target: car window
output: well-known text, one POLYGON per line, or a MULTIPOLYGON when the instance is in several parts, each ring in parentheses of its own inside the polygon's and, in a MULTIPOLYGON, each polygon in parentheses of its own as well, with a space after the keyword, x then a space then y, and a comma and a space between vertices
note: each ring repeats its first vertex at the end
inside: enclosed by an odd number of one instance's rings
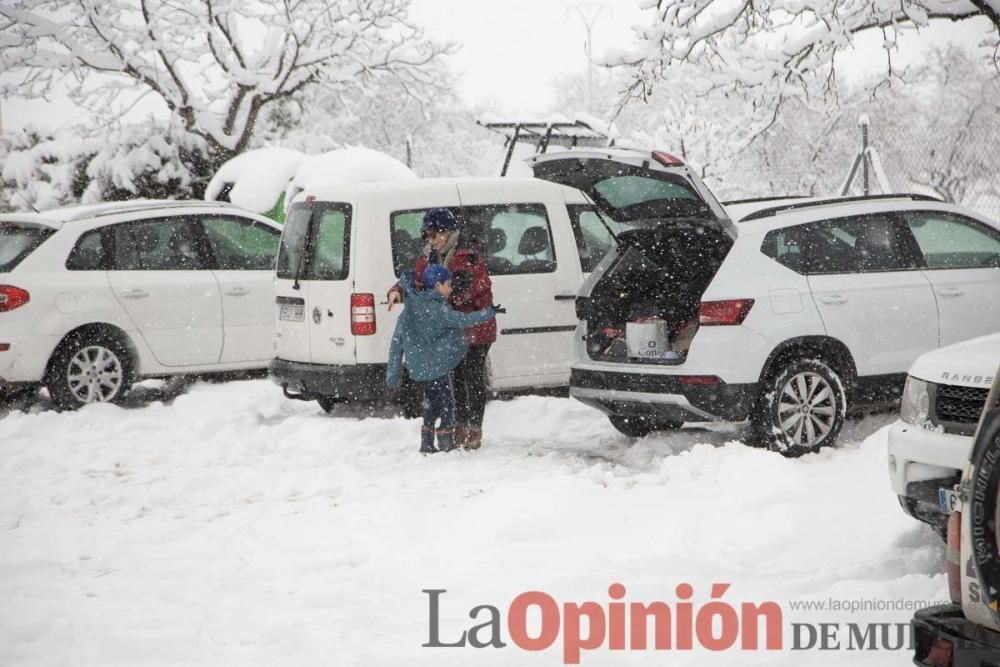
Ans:
POLYGON ((322 280, 345 280, 349 272, 349 261, 351 206, 345 203, 325 202, 302 202, 292 205, 283 228, 277 262, 277 277, 283 279, 322 280))
POLYGON ((923 256, 926 268, 934 269, 1000 268, 1000 233, 977 221, 958 215, 941 212, 922 211, 906 213, 905 218, 923 256))
POLYGON ((681 183, 635 175, 623 175, 603 180, 595 184, 594 189, 610 204, 615 208, 620 208, 657 200, 670 199, 687 199, 692 200, 699 199, 689 187, 681 183))
POLYGON ((311 266, 310 278, 318 280, 336 280, 346 278, 347 268, 347 217, 344 210, 328 209, 321 212, 316 227, 313 260, 311 266))
MULTIPOLYGON (((490 275, 504 275, 552 272, 557 268, 549 221, 543 204, 498 204, 468 206, 449 208, 459 220, 464 237, 478 240, 485 252, 490 275)), ((420 236, 420 228, 426 209, 395 212, 389 217, 394 268, 398 277, 402 271, 413 268, 423 249, 424 243, 420 236)))
POLYGON ((104 253, 103 230, 96 229, 85 233, 77 241, 66 260, 66 269, 71 270, 86 271, 104 269, 104 253))
POLYGON ((487 206, 464 207, 463 212, 468 219, 470 227, 479 229, 486 249, 488 265, 491 275, 507 275, 552 272, 556 270, 556 259, 552 243, 551 227, 543 204, 503 204, 487 206))
POLYGON ((634 228, 633 226, 619 223, 601 216, 591 205, 573 204, 567 206, 581 264, 581 270, 585 273, 592 272, 596 266, 612 247, 615 243, 609 228, 614 231, 616 235, 634 228))
POLYGON ((16 223, 0 223, 0 273, 11 271, 45 240, 53 234, 55 230, 45 227, 37 227, 33 225, 24 225, 16 223))
MULTIPOLYGON (((391 248, 394 270, 397 277, 407 270, 413 270, 424 246, 424 242, 420 232, 424 215, 428 209, 419 209, 393 212, 390 217, 391 248)), ((461 209, 456 207, 448 209, 460 220, 462 213, 461 209)))
POLYGON ((202 216, 201 223, 213 255, 214 261, 212 268, 223 270, 273 270, 280 241, 280 233, 268 226, 248 220, 230 217, 202 216))
POLYGON ((125 223, 114 225, 114 252, 113 269, 118 270, 195 270, 205 268, 198 246, 195 224, 191 220, 184 218, 165 218, 160 220, 125 223))
POLYGON ((866 273, 906 270, 918 268, 916 259, 908 250, 908 231, 891 215, 874 214, 866 216, 834 219, 773 230, 766 235, 761 247, 763 253, 798 273, 807 274, 866 273))

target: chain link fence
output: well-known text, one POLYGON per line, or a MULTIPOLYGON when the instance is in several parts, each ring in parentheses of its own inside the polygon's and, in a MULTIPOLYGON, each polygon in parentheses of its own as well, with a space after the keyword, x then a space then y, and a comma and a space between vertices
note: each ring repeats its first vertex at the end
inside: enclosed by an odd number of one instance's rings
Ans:
POLYGON ((857 195, 868 193, 915 193, 928 195, 961 205, 1000 222, 1000 114, 970 122, 936 124, 929 119, 910 119, 905 123, 896 119, 845 112, 825 123, 788 124, 762 136, 738 156, 724 178, 713 184, 725 200, 771 196, 835 196, 843 193, 857 195), (848 180, 857 162, 853 179, 848 180))

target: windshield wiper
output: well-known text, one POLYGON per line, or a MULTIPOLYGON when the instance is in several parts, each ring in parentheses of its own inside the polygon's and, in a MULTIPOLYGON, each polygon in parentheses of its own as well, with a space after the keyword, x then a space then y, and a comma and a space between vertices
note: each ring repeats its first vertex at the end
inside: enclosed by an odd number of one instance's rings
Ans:
POLYGON ((306 256, 310 250, 310 245, 309 241, 310 237, 310 232, 312 224, 312 216, 311 214, 306 223, 306 229, 302 252, 299 256, 294 275, 294 280, 292 288, 296 290, 300 290, 300 277, 302 270, 304 261, 306 256))

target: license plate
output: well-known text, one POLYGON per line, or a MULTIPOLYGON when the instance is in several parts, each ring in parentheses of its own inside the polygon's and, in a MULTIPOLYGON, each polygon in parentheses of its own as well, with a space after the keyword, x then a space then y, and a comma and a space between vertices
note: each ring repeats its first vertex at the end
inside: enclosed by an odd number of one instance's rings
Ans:
POLYGON ((942 488, 939 491, 939 500, 941 511, 946 514, 950 514, 958 509, 960 502, 960 494, 954 490, 942 488))
POLYGON ((279 320, 286 321, 300 322, 304 320, 304 306, 300 304, 281 304, 279 314, 279 320))

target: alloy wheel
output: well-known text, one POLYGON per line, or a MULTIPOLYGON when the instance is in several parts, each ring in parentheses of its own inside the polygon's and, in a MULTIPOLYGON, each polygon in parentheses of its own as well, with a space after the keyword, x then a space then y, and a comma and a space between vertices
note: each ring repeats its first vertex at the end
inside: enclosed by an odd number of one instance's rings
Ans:
POLYGON ((833 429, 836 416, 836 394, 828 381, 816 372, 804 371, 791 376, 781 389, 778 404, 778 425, 790 444, 795 446, 812 447, 823 440, 833 429))
POLYGON ((68 363, 66 377, 69 389, 75 398, 81 403, 105 402, 114 399, 122 389, 124 382, 124 370, 122 362, 116 353, 110 349, 99 345, 92 345, 81 349, 72 356, 68 363))

